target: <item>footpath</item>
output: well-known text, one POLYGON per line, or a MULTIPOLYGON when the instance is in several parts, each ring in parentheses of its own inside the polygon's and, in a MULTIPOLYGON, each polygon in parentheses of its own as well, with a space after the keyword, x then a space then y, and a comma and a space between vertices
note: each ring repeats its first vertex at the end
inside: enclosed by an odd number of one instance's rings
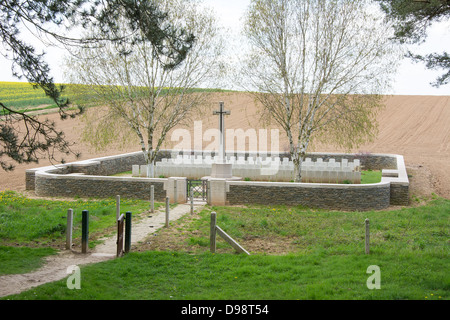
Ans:
MULTIPOLYGON (((30 273, 9 275, 0 276, 0 297, 16 294, 46 283, 60 280, 68 276, 68 268, 75 265, 79 266, 92 263, 96 263, 116 258, 117 244, 116 246, 117 235, 105 238, 99 240, 105 241, 86 254, 79 253, 72 250, 64 250, 55 255, 46 258, 46 263, 40 268, 30 273)), ((137 244, 165 225, 165 207, 163 206, 148 217, 136 223, 132 224, 131 239, 131 245, 137 244)), ((169 221, 177 220, 186 214, 190 213, 190 204, 178 204, 176 207, 171 209, 169 215, 169 221)), ((194 204, 194 209, 197 210, 202 204, 194 204)))

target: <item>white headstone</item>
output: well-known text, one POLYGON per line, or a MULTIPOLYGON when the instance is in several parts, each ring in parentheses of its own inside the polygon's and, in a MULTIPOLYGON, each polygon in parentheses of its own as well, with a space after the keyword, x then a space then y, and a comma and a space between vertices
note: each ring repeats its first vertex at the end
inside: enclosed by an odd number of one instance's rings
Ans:
POLYGON ((139 177, 140 170, 139 169, 139 165, 132 165, 132 177, 139 177))
POLYGON ((341 163, 341 167, 343 168, 348 166, 348 159, 342 159, 341 163))
POLYGON ((148 166, 146 165, 141 165, 140 168, 140 176, 143 177, 148 177, 148 166))
POLYGON ((354 163, 354 167, 356 171, 360 171, 360 160, 358 159, 356 159, 352 162, 354 163))

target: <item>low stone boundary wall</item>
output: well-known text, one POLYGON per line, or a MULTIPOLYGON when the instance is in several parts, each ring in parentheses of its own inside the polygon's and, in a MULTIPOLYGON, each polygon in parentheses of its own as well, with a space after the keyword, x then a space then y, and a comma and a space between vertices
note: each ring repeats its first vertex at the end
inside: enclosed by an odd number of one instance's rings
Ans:
POLYGON ((131 166, 136 163, 145 164, 143 153, 141 152, 135 152, 131 153, 114 156, 105 157, 59 165, 58 165, 26 170, 26 190, 35 190, 35 176, 36 172, 47 172, 57 174, 64 174, 62 175, 72 174, 98 176, 107 176, 131 170, 131 166))
POLYGON ((226 200, 228 204, 233 205, 249 204, 294 205, 300 205, 325 209, 359 211, 384 209, 388 207, 390 203, 390 182, 385 182, 376 184, 360 185, 315 184, 311 183, 298 184, 296 183, 273 183, 257 182, 250 184, 244 181, 229 182, 229 192, 227 192, 226 200))
POLYGON ((48 172, 38 171, 35 177, 35 192, 37 196, 49 196, 72 197, 77 196, 81 197, 110 198, 119 195, 122 197, 140 199, 150 199, 150 193, 151 185, 154 185, 154 192, 155 200, 163 202, 166 196, 165 183, 167 183, 167 179, 153 179, 147 178, 139 179, 116 177, 98 176, 94 176, 71 174, 57 174, 48 172))
POLYGON ((409 205, 409 181, 403 156, 399 155, 393 155, 392 157, 396 160, 395 169, 382 169, 382 182, 390 182, 390 205, 409 205))
MULTIPOLYGON (((372 154, 364 156, 358 154, 312 153, 307 156, 314 161, 319 157, 326 161, 331 158, 337 161, 360 159, 362 169, 382 170, 382 182, 368 185, 326 184, 281 182, 229 181, 218 179, 211 179, 208 184, 208 203, 215 205, 259 204, 274 205, 280 204, 291 205, 300 205, 330 209, 366 211, 373 209, 377 210, 386 208, 390 205, 407 205, 409 201, 409 183, 403 157, 399 155, 372 154)), ((186 193, 187 177, 152 178, 111 177, 110 175, 131 170, 133 165, 144 165, 144 158, 141 151, 127 154, 34 169, 26 170, 26 190, 34 190, 37 196, 92 197, 114 197, 118 195, 131 198, 150 199, 150 186, 154 185, 156 201, 163 201, 167 195, 172 202, 177 202, 181 203, 187 200, 186 193)), ((164 150, 159 153, 158 160, 172 156, 176 154, 170 150, 164 150)), ((246 157, 256 153, 234 153, 235 157, 243 154, 246 157)), ((284 153, 279 153, 280 158, 288 155, 284 153)))
MULTIPOLYGON (((382 178, 380 183, 359 185, 351 184, 286 183, 278 182, 236 181, 226 181, 222 179, 213 179, 209 180, 210 187, 209 202, 216 205, 239 205, 254 204, 277 205, 300 205, 318 208, 357 211, 378 210, 387 208, 391 205, 409 205, 409 182, 403 156, 399 155, 385 155, 377 154, 368 156, 361 161, 365 169, 378 170, 382 169, 382 178)), ((307 155, 314 159, 319 158, 348 159, 356 159, 356 155, 332 154, 325 155, 321 153, 307 155)))

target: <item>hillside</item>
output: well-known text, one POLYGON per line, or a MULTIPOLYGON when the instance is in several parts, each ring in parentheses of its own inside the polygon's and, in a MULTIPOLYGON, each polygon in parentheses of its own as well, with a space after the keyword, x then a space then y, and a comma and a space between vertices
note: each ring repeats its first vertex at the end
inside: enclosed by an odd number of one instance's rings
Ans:
MULTIPOLYGON (((386 108, 379 114, 379 133, 374 142, 361 146, 352 152, 364 151, 374 153, 394 153, 404 155, 413 188, 413 194, 420 195, 429 195, 433 192, 443 197, 450 198, 450 177, 448 173, 450 168, 450 96, 388 96, 386 100, 386 108)), ((210 128, 217 128, 218 117, 212 115, 212 110, 218 109, 218 101, 224 101, 226 110, 231 110, 231 115, 226 117, 226 129, 244 129, 255 128, 258 133, 258 128, 264 128, 258 123, 257 108, 251 98, 242 93, 216 93, 210 110, 204 116, 193 119, 191 127, 185 127, 193 133, 193 120, 202 120, 202 132, 210 128)), ((80 133, 83 123, 78 119, 71 119, 61 122, 56 113, 46 116, 56 121, 71 141, 77 142, 75 149, 82 152, 82 159, 135 151, 139 150, 138 144, 124 148, 111 147, 107 151, 97 152, 80 143, 80 133)), ((18 165, 14 171, 9 173, 0 172, 0 190, 10 189, 20 191, 25 190, 25 169, 32 168, 49 164, 48 160, 42 160, 39 165, 18 165)), ((320 145, 309 151, 337 152, 346 151, 336 149, 330 146, 320 145)), ((284 133, 280 130, 280 151, 286 150, 287 145, 284 133)), ((211 142, 204 142, 204 147, 211 142)), ((175 145, 168 143, 166 147, 175 145)), ((66 161, 74 161, 72 157, 66 161)))

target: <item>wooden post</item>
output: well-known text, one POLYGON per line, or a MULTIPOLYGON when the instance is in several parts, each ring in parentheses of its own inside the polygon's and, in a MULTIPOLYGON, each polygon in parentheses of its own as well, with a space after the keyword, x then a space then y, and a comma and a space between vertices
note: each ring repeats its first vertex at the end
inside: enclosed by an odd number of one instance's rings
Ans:
POLYGON ((116 255, 117 257, 121 257, 123 254, 123 241, 124 235, 123 237, 124 226, 124 222, 125 216, 122 214, 117 221, 117 251, 116 255))
POLYGON ((87 253, 88 244, 89 232, 89 213, 87 210, 83 210, 82 213, 82 253, 87 253))
POLYGON ((211 253, 215 253, 216 249, 216 212, 211 212, 210 232, 210 251, 211 253))
POLYGON ((151 185, 151 193, 150 191, 151 197, 151 204, 150 202, 151 208, 151 213, 154 213, 154 185, 151 185))
POLYGON ((370 228, 369 219, 366 219, 365 222, 365 253, 368 254, 370 253, 370 228))
POLYGON ((168 227, 169 227, 169 209, 170 211, 169 204, 169 197, 166 197, 166 207, 165 222, 165 226, 168 227))
POLYGON ((131 248, 131 236, 132 218, 132 213, 130 212, 126 212, 125 221, 125 250, 124 248, 125 253, 126 253, 130 252, 131 248))
POLYGON ((241 246, 224 231, 218 226, 216 226, 216 232, 239 253, 244 253, 248 255, 251 255, 241 246))
POLYGON ((193 193, 193 189, 191 186, 190 193, 190 211, 192 215, 194 212, 194 206, 193 193))
POLYGON ((116 222, 119 219, 120 215, 120 195, 117 195, 116 198, 116 222))
POLYGON ((66 236, 66 250, 70 250, 72 246, 72 239, 73 221, 73 209, 69 209, 67 213, 67 217, 66 236))

